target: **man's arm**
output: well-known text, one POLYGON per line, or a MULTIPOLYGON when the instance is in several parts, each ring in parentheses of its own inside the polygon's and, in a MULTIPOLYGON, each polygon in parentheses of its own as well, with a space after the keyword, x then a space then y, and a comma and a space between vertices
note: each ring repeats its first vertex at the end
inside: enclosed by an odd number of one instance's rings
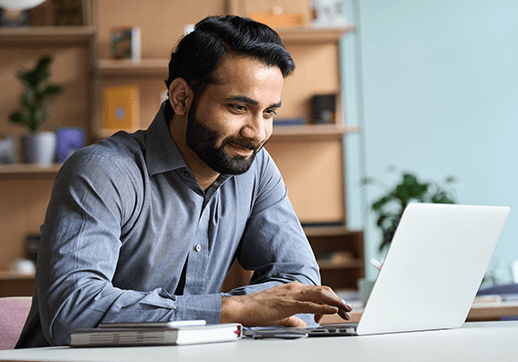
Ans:
MULTIPOLYGON (((121 260, 122 241, 121 232, 133 215, 137 214, 141 206, 136 195, 143 192, 137 174, 122 169, 123 165, 97 153, 78 152, 63 167, 56 179, 42 232, 41 246, 38 255, 38 268, 36 280, 36 289, 42 332, 50 344, 67 344, 69 340, 69 330, 94 327, 101 322, 148 321, 164 321, 182 319, 205 319, 209 322, 215 323, 219 321, 221 302, 220 294, 193 296, 175 296, 159 285, 175 278, 174 271, 165 270, 165 277, 159 279, 152 288, 117 287, 113 282, 117 267, 128 262, 121 260)), ((138 285, 140 274, 127 272, 125 279, 138 285)), ((134 230, 136 240, 146 230, 134 230)), ((183 260, 179 260, 179 266, 178 279, 183 266, 183 260)), ((148 253, 137 249, 130 253, 148 253)))
MULTIPOLYGON (((290 202, 287 195, 287 191, 280 174, 267 152, 263 152, 262 157, 255 160, 261 165, 257 190, 253 209, 250 217, 237 254, 239 262, 245 269, 254 270, 250 285, 233 290, 222 298, 221 321, 239 322, 247 326, 283 324, 281 325, 304 325, 303 321, 293 315, 297 314, 315 314, 314 320, 318 323, 323 314, 338 314, 345 319, 349 319, 350 306, 335 295, 331 288, 319 286, 320 282, 319 268, 310 245, 290 202)), ((308 318, 304 316, 307 322, 311 322, 308 318)))

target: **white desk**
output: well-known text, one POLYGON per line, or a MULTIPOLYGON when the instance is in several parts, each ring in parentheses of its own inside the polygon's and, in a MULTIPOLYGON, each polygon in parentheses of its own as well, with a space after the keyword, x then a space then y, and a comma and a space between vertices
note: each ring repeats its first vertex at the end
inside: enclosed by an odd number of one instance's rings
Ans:
POLYGON ((55 347, 36 349, 0 351, 0 360, 13 361, 149 361, 157 362, 164 361, 204 361, 217 362, 244 361, 248 362, 297 361, 370 361, 374 362, 387 361, 410 362, 442 361, 516 361, 518 357, 518 322, 489 322, 469 323, 460 329, 371 336, 313 338, 293 340, 260 340, 244 339, 237 342, 184 346, 151 347, 95 348, 72 349, 67 347, 55 347))

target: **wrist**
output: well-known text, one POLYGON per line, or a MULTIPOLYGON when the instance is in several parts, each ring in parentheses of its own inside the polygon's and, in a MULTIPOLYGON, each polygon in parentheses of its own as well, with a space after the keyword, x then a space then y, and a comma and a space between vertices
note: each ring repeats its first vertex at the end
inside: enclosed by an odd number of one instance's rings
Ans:
POLYGON ((242 323, 240 316, 239 318, 241 308, 241 304, 240 302, 241 296, 230 296, 228 297, 221 297, 221 304, 220 323, 242 323))

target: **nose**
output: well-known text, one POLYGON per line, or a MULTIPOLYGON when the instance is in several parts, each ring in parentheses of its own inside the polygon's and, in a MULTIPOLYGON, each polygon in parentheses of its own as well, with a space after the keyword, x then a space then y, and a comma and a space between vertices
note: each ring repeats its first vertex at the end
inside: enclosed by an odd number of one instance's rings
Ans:
POLYGON ((250 140, 255 143, 263 143, 270 136, 272 127, 272 123, 271 119, 265 119, 262 114, 259 114, 248 117, 247 121, 241 130, 241 135, 242 137, 250 140))

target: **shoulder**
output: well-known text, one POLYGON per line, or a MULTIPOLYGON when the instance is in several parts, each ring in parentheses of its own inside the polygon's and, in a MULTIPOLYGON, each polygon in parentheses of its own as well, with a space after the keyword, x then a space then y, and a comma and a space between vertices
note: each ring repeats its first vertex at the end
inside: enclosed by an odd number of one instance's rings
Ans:
POLYGON ((83 177, 87 174, 89 179, 110 180, 114 180, 118 183, 123 182, 134 182, 142 177, 143 170, 145 170, 145 151, 140 135, 121 132, 118 133, 109 138, 103 140, 77 151, 69 157, 62 167, 60 174, 64 174, 70 178, 83 177))

